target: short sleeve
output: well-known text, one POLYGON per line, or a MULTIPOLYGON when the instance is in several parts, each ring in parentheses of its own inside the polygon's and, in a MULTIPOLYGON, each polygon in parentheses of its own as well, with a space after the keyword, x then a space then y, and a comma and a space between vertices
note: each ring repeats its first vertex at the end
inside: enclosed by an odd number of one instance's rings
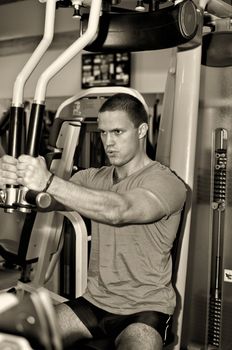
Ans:
POLYGON ((89 169, 81 170, 79 171, 74 174, 70 179, 70 181, 74 183, 79 185, 88 187, 89 183, 91 183, 92 180, 95 175, 96 171, 96 169, 94 168, 87 168, 89 169))
POLYGON ((183 181, 176 176, 170 169, 166 167, 161 165, 157 171, 157 169, 153 172, 144 176, 141 185, 141 187, 146 189, 152 192, 157 198, 163 207, 165 211, 167 216, 169 216, 174 213, 179 211, 183 208, 186 198, 186 187, 183 181))

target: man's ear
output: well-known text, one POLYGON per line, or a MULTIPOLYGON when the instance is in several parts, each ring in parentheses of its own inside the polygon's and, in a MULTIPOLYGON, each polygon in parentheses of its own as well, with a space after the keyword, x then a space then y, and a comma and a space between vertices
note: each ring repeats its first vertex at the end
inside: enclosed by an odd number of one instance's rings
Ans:
POLYGON ((146 136, 148 129, 148 124, 146 123, 142 123, 138 128, 138 134, 140 139, 146 136))

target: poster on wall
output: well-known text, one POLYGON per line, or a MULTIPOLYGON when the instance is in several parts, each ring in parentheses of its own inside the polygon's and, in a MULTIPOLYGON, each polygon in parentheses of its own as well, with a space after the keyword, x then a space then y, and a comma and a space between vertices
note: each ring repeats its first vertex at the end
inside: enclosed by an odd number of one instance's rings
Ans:
POLYGON ((98 53, 82 54, 82 70, 81 85, 82 89, 93 87, 106 86, 130 86, 130 76, 131 56, 129 52, 120 52, 116 53, 98 53))

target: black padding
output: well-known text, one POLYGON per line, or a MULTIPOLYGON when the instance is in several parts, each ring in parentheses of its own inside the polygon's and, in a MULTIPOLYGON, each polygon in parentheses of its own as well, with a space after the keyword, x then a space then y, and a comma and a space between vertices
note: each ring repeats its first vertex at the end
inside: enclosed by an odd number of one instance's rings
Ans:
POLYGON ((46 105, 42 104, 33 103, 31 109, 27 139, 26 150, 26 154, 36 157, 39 155, 39 148, 42 136, 42 129, 45 106, 46 105))
POLYGON ((202 51, 202 65, 214 67, 225 67, 232 66, 232 32, 226 31, 222 31, 220 32, 215 32, 209 33, 203 36, 202 51))
MULTIPOLYGON (((104 12, 100 18, 99 29, 96 39, 84 49, 95 52, 132 51, 156 50, 174 47, 185 43, 192 39, 196 34, 198 27, 198 19, 197 10, 195 5, 191 0, 186 0, 176 5, 171 5, 165 8, 152 12, 145 12, 111 13, 104 12)), ((86 31, 88 23, 88 14, 82 15, 82 24, 83 32, 86 31)))
POLYGON ((16 158, 20 156, 21 154, 25 152, 24 147, 25 147, 24 142, 25 144, 25 116, 24 112, 23 107, 17 107, 11 106, 10 111, 10 118, 8 142, 8 154, 16 158))

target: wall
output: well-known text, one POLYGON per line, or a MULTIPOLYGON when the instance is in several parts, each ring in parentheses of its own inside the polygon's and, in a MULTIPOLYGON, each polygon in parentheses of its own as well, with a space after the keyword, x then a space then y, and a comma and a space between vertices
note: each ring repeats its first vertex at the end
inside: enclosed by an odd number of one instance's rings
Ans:
MULTIPOLYGON (((131 86, 141 92, 146 93, 163 92, 164 90, 168 66, 170 58, 170 50, 160 50, 162 51, 132 53, 131 82, 131 86)), ((81 64, 81 59, 80 55, 76 57, 53 78, 51 80, 48 85, 47 96, 68 96, 77 93, 81 88, 80 76, 81 64)), ((0 57, 0 98, 11 98, 15 79, 30 56, 30 54, 19 54, 21 55, 16 55, 0 57)), ((34 93, 37 81, 40 75, 53 60, 63 51, 49 50, 45 55, 28 80, 25 87, 25 96, 26 98, 34 96, 34 93)))
MULTIPOLYGON (((47 90, 47 96, 68 96, 73 94, 77 92, 80 88, 80 56, 76 57, 65 67, 49 82, 47 90)), ((22 54, 20 55, 16 55, 10 56, 0 57, 0 98, 8 98, 12 96, 12 93, 15 79, 30 56, 29 54, 22 54)), ((25 86, 25 98, 33 97, 37 81, 41 74, 47 67, 50 64, 55 60, 62 51, 57 51, 49 50, 45 55, 28 80, 25 86)))
MULTIPOLYGON (((0 10, 0 39, 3 40, 17 37, 21 37, 37 35, 43 32, 44 22, 44 18, 46 3, 43 3, 38 0, 28 0, 24 1, 20 1, 3 5, 1 5, 0 10)), ((77 21, 72 18, 73 8, 59 8, 56 12, 55 28, 55 32, 65 32, 77 29, 78 25, 77 21)))

